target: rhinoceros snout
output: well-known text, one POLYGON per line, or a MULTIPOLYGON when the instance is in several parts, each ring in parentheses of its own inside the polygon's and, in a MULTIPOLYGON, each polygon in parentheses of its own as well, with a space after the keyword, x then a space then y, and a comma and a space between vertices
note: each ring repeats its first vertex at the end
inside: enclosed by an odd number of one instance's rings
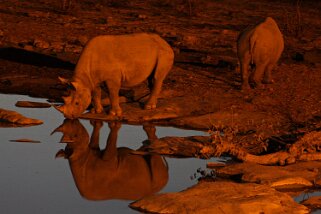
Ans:
POLYGON ((63 114, 65 118, 70 119, 76 119, 77 117, 75 115, 71 114, 67 114, 67 112, 65 110, 65 106, 63 105, 59 106, 57 105, 53 105, 54 108, 63 114))

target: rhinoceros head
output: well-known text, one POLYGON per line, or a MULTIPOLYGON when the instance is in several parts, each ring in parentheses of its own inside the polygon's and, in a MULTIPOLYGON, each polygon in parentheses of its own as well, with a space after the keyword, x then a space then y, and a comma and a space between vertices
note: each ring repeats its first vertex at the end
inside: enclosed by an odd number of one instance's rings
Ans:
MULTIPOLYGON (((64 101, 64 105, 55 107, 58 111, 62 112, 66 118, 70 119, 74 119, 77 118, 87 109, 91 102, 91 93, 90 89, 80 82, 75 81, 73 82, 68 82, 68 84, 73 87, 71 87, 69 96, 63 97, 62 98, 64 101)), ((64 84, 67 81, 61 78, 60 79, 64 84)))

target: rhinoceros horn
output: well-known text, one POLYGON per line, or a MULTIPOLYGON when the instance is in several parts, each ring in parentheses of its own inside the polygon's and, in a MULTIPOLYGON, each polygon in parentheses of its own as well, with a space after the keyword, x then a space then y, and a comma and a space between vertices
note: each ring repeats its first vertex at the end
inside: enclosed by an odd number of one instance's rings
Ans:
POLYGON ((62 84, 70 84, 70 81, 67 79, 59 76, 58 78, 62 84))
POLYGON ((62 98, 65 104, 67 103, 71 103, 72 98, 70 97, 72 96, 63 96, 62 98))
POLYGON ((64 113, 65 108, 62 104, 62 106, 53 105, 54 108, 62 113, 64 113))

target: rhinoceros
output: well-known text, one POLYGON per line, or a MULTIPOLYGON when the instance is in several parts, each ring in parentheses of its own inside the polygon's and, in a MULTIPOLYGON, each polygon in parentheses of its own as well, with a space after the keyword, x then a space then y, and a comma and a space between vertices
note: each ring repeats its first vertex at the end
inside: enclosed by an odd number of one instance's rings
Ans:
MULTIPOLYGON (((93 128, 91 137, 78 119, 71 120, 66 119, 62 125, 54 131, 63 132, 62 143, 67 143, 65 149, 58 152, 56 157, 63 157, 68 159, 71 171, 76 185, 81 195, 88 200, 104 200, 115 199, 136 200, 159 191, 167 184, 168 178, 168 167, 166 161, 162 156, 154 154, 152 155, 141 155, 133 154, 131 149, 124 147, 117 148, 117 137, 120 126, 118 122, 109 123, 110 132, 107 141, 105 149, 100 149, 99 144, 99 138, 100 130, 103 124, 101 121, 92 122, 93 128)), ((148 128, 143 128, 147 131, 153 132, 155 130, 148 128)), ((148 136, 156 136, 155 133, 147 133, 148 136)))
POLYGON ((284 42, 282 34, 279 29, 277 24, 273 18, 267 17, 264 21, 254 26, 251 26, 247 28, 239 35, 237 43, 237 54, 239 59, 240 65, 240 69, 242 77, 242 89, 246 90, 250 89, 249 81, 254 83, 255 86, 260 86, 261 83, 272 83, 271 72, 274 67, 279 59, 281 55, 284 48, 284 42), (250 76, 248 70, 250 66, 254 69, 250 76))
POLYGON ((174 58, 174 52, 168 43, 159 36, 155 34, 139 33, 140 34, 118 35, 104 35, 95 37, 88 42, 84 48, 77 63, 74 74, 71 80, 60 78, 63 83, 70 83, 73 87, 68 97, 63 97, 64 105, 55 108, 63 113, 65 117, 70 119, 77 118, 86 110, 92 101, 94 108, 93 112, 98 113, 104 112, 101 102, 101 91, 100 84, 105 83, 109 92, 109 97, 111 105, 109 113, 111 115, 122 116, 122 111, 119 104, 119 91, 121 87, 132 87, 141 83, 148 79, 148 85, 151 91, 149 98, 144 107, 146 109, 156 109, 157 99, 162 87, 163 81, 172 67, 174 58))

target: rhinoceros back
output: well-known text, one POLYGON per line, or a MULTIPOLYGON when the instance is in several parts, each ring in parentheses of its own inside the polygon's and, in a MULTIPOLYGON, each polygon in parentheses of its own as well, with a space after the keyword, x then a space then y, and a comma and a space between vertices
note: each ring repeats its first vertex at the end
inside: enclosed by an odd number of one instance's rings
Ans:
POLYGON ((118 35, 104 35, 95 37, 87 43, 78 61, 75 73, 77 77, 85 76, 91 78, 91 81, 95 83, 101 82, 110 79, 118 79, 120 78, 124 87, 130 87, 138 84, 144 81, 153 71, 158 61, 159 53, 165 51, 169 52, 172 51, 171 47, 162 39, 157 34, 152 34, 140 33, 142 34, 118 35))
POLYGON ((279 29, 276 23, 272 18, 268 17, 265 21, 256 26, 252 34, 249 39, 250 39, 250 53, 252 57, 252 61, 260 62, 263 61, 269 61, 269 63, 276 63, 280 57, 284 47, 283 38, 282 34, 279 29))

